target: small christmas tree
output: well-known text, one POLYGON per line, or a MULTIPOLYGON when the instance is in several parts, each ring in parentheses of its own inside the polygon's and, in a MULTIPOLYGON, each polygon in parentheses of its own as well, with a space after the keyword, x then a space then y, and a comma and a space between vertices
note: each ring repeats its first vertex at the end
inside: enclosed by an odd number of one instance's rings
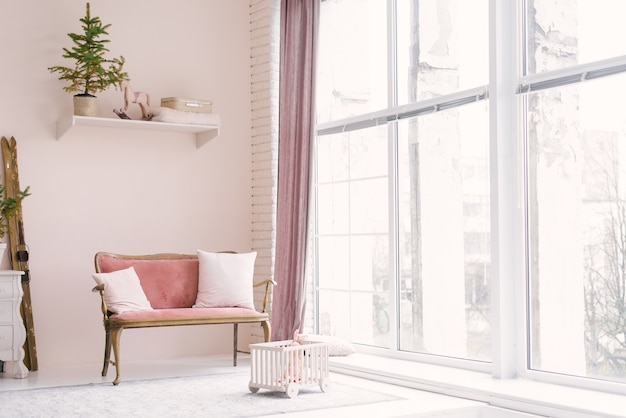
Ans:
POLYGON ((16 216, 16 215, 23 199, 30 196, 30 189, 29 187, 19 192, 15 198, 10 197, 6 197, 6 185, 0 185, 0 238, 5 236, 8 230, 8 220, 16 216))
POLYGON ((106 90, 112 84, 116 89, 120 82, 128 79, 128 74, 122 70, 125 61, 123 55, 118 58, 108 59, 104 57, 105 52, 109 52, 105 45, 111 40, 100 38, 104 35, 108 35, 107 29, 112 25, 108 24, 103 25, 99 17, 90 17, 90 4, 86 3, 86 16, 80 19, 84 33, 80 34, 71 33, 67 34, 72 40, 74 45, 71 49, 63 48, 63 58, 72 59, 75 63, 74 67, 54 66, 47 69, 52 73, 60 73, 59 79, 71 83, 63 89, 68 92, 82 92, 81 95, 90 96, 94 93, 106 90))

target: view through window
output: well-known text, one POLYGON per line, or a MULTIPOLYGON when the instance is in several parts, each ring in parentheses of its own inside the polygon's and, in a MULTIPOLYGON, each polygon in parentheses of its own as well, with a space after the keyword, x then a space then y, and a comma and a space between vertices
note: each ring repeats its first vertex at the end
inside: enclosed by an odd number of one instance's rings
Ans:
POLYGON ((318 69, 318 122, 355 121, 355 125, 318 136, 316 167, 316 256, 320 332, 348 337, 353 342, 394 350, 490 361, 489 266, 490 262, 488 110, 484 95, 470 89, 484 89, 488 81, 488 43, 487 2, 398 1, 387 11, 388 2, 376 0, 329 0, 322 2, 318 69), (382 110, 386 122, 372 127, 370 122, 382 110), (396 121, 386 124, 392 114, 396 121))
POLYGON ((516 96, 510 101, 519 119, 517 133, 507 139, 518 152, 519 174, 515 184, 499 184, 492 167, 494 144, 488 86, 504 74, 490 73, 489 0, 323 0, 321 4, 317 84, 317 127, 315 168, 314 264, 316 310, 319 332, 343 337, 357 344, 385 351, 457 359, 488 365, 495 359, 493 341, 505 326, 525 332, 526 347, 517 347, 516 357, 526 359, 526 370, 625 382, 626 374, 626 105, 612 98, 626 85, 626 44, 606 41, 626 34, 620 19, 626 7, 621 0, 518 0, 518 29, 510 53, 520 52, 514 74, 516 96), (508 279, 493 275, 493 209, 502 197, 493 193, 505 186, 519 191, 525 242, 517 256, 524 271, 526 293, 511 295, 527 311, 513 322, 494 321, 492 298, 495 281, 508 279))
POLYGON ((614 100, 615 93, 626 88, 626 75, 622 75, 624 64, 610 59, 626 53, 625 44, 608 41, 608 33, 624 36, 626 32, 618 17, 626 11, 625 2, 580 0, 574 2, 536 0, 528 2, 526 53, 526 95, 521 96, 526 109, 528 158, 528 230, 530 341, 530 369, 626 382, 626 208, 626 147, 626 107, 621 100, 614 100), (568 14, 562 11, 568 6, 568 14))

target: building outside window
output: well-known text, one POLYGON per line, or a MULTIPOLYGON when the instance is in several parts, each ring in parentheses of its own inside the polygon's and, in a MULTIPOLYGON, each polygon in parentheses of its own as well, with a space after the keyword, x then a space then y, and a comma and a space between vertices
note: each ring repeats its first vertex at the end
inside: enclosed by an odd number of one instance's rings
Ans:
POLYGON ((620 0, 518 0, 514 25, 501 21, 489 0, 323 0, 321 4, 317 83, 317 121, 314 172, 313 299, 319 333, 345 337, 365 350, 488 371, 508 350, 525 365, 519 374, 555 374, 626 383, 626 104, 616 99, 626 86, 626 43, 609 41, 626 37, 626 29, 620 20, 626 9, 620 0), (496 107, 494 85, 513 93, 503 104, 515 114, 510 136, 497 137, 501 100, 496 107), (494 52, 498 24, 511 30, 511 45, 504 58, 494 52), (516 270, 510 278, 502 272, 502 248, 513 248, 516 270), (505 167, 513 176, 502 175, 501 144, 512 149, 515 167, 505 167), (523 313, 508 317, 494 300, 503 296, 523 313), (513 328, 524 343, 493 344, 513 328))

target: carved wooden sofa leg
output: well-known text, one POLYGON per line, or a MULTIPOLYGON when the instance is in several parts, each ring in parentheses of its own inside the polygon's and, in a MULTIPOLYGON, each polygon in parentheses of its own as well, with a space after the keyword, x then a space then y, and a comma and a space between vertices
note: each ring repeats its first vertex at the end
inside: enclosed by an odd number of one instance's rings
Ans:
POLYGON ((103 365, 102 374, 103 377, 107 375, 109 363, 110 363, 111 345, 111 334, 109 330, 105 330, 105 342, 104 361, 103 365))
POLYGON ((113 385, 118 385, 120 381, 120 360, 119 356, 120 350, 119 351, 120 345, 120 338, 123 328, 115 328, 111 330, 112 344, 115 359, 116 377, 114 381, 113 380, 113 385))
POLYGON ((265 342, 270 342, 271 334, 271 328, 270 321, 263 321, 262 323, 261 321, 262 328, 263 326, 264 336, 265 342))
POLYGON ((238 325, 236 322, 234 325, 234 338, 233 357, 233 366, 237 366, 237 359, 238 339, 238 325))

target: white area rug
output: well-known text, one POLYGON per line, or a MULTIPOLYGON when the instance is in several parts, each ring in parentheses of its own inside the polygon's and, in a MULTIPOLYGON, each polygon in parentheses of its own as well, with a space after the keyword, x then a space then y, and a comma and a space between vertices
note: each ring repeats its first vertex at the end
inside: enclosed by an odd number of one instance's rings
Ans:
POLYGON ((253 417, 382 402, 401 399, 394 396, 332 382, 327 392, 322 392, 319 386, 302 387, 295 398, 288 398, 285 393, 260 389, 256 394, 248 390, 249 373, 235 372, 202 376, 136 381, 122 381, 117 387, 109 383, 64 387, 0 392, 0 415, 4 417, 190 417, 194 416, 227 417, 253 417))

